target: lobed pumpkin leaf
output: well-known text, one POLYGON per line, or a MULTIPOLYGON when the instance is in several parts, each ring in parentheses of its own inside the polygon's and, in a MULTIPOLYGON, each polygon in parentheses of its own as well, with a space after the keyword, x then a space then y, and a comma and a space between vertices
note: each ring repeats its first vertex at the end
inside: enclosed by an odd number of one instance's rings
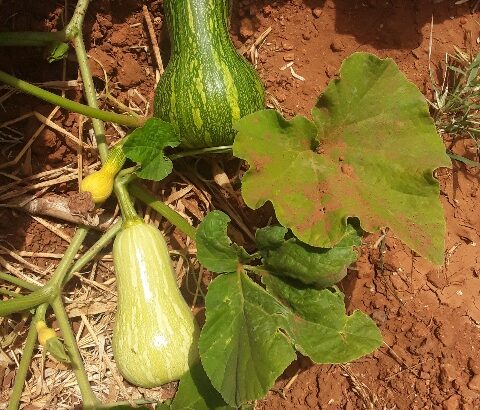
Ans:
POLYGON ((180 143, 180 138, 174 127, 169 123, 156 118, 149 118, 142 127, 134 130, 128 137, 123 146, 123 150, 126 157, 141 165, 141 168, 137 171, 137 175, 141 178, 149 180, 159 181, 163 179, 171 173, 173 166, 172 162, 164 153, 165 148, 170 147, 177 147, 180 143))
POLYGON ((343 301, 343 294, 337 290, 319 290, 310 288, 267 275, 263 279, 267 287, 267 291, 252 280, 243 271, 219 276, 210 284, 206 299, 206 322, 201 332, 199 350, 203 366, 212 383, 229 405, 238 406, 245 402, 263 397, 295 357, 295 348, 320 363, 338 363, 352 360, 375 350, 381 343, 381 336, 373 321, 366 315, 357 311, 347 317, 343 301))
POLYGON ((439 200, 439 183, 432 175, 436 168, 451 165, 429 113, 427 103, 417 87, 407 80, 391 59, 382 60, 368 53, 357 53, 346 59, 342 65, 339 79, 331 82, 312 111, 314 123, 299 115, 288 122, 273 110, 263 110, 240 119, 236 124, 237 134, 233 148, 235 155, 246 160, 250 166, 242 181, 242 194, 247 205, 255 210, 268 201, 272 202, 279 222, 291 230, 302 241, 317 247, 331 248, 345 235, 348 217, 358 217, 364 230, 372 232, 387 226, 412 249, 436 264, 443 264, 445 224, 443 210, 439 200))

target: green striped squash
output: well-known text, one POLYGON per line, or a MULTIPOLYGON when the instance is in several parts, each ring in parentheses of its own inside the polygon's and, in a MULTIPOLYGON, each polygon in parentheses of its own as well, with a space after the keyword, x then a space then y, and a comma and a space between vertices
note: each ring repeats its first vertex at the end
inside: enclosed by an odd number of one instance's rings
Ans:
POLYGON ((182 146, 193 148, 211 147, 232 144, 235 134, 233 126, 235 120, 265 107, 265 94, 263 86, 256 71, 243 57, 238 54, 230 38, 228 29, 231 5, 231 0, 164 0, 164 11, 172 45, 172 55, 167 67, 157 86, 154 107, 154 115, 176 126, 182 138, 182 146))
POLYGON ((112 344, 115 361, 122 375, 132 384, 148 388, 154 387, 180 378, 198 358, 198 346, 199 328, 193 315, 178 289, 167 246, 162 235, 154 226, 139 221, 128 224, 117 236, 114 242, 113 255, 117 281, 118 307, 114 327, 112 344))

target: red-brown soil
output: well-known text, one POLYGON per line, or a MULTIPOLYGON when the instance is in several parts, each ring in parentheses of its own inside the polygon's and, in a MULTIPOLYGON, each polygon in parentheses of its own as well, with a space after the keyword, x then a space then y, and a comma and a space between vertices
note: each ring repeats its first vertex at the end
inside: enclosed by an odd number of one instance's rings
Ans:
MULTIPOLYGON (((375 353, 344 366, 313 365, 302 358, 289 368, 266 398, 257 403, 257 409, 420 409, 471 410, 480 408, 480 277, 480 215, 478 208, 479 170, 454 161, 452 169, 437 170, 447 222, 445 266, 437 269, 414 254, 388 233, 384 250, 373 248, 378 236, 367 237, 359 260, 350 271, 350 284, 354 284, 348 308, 365 310, 376 321, 383 333, 385 344, 375 353)), ((338 70, 343 59, 355 51, 366 51, 392 58, 428 98, 432 97, 429 66, 436 77, 441 71, 445 54, 454 52, 455 47, 479 53, 480 17, 470 12, 475 0, 457 6, 454 1, 402 0, 291 0, 265 1, 241 0, 234 3, 231 33, 237 46, 248 45, 269 26, 273 28, 259 51, 257 68, 270 95, 274 97, 287 117, 299 113, 308 115, 317 97, 338 70), (289 69, 280 70, 289 60, 304 81, 294 78, 289 69)), ((112 95, 125 104, 146 109, 145 103, 131 90, 137 90, 151 105, 155 80, 155 64, 139 1, 127 0, 113 2, 99 0, 92 3, 87 15, 85 35, 98 92, 104 89, 104 73, 94 58, 103 65, 112 95)), ((62 253, 68 244, 25 214, 0 209, 0 240, 19 250, 62 253)), ((61 27, 62 6, 56 1, 2 0, 0 4, 0 28, 8 30, 51 30, 61 27)), ((47 170, 76 161, 76 147, 59 133, 45 129, 32 145, 31 158, 4 170, 22 176, 47 170)), ((32 83, 62 79, 62 63, 47 64, 37 50, 1 49, 0 68, 32 83)), ((0 107, 0 123, 35 109, 48 116, 51 107, 25 95, 14 95, 0 107)), ((162 27, 162 1, 145 2, 153 16, 164 59, 168 61, 168 39, 162 27)), ((446 145, 455 153, 478 161, 470 139, 446 136, 446 145)), ((0 408, 4 408, 13 382, 15 363, 5 370, 0 361, 0 408)), ((77 116, 60 110, 53 121, 78 136, 77 116)), ((33 119, 19 124, 18 128, 28 139, 39 125, 33 119)), ((51 191, 63 195, 76 191, 75 181, 55 186, 51 191)), ((0 162, 10 160, 22 148, 20 143, 8 152, 0 149, 0 162)), ((72 56, 67 63, 66 79, 77 79, 76 65, 72 56)), ((51 259, 34 258, 29 261, 43 269, 53 264, 51 259)), ((81 89, 67 90, 67 97, 81 100, 81 89)), ((115 129, 107 128, 107 138, 116 138, 115 129)), ((106 281, 112 274, 105 271, 97 280, 106 281)), ((74 227, 62 227, 63 231, 71 235, 74 227)), ((11 181, 0 175, 0 185, 11 181)), ((19 331, 24 338, 27 328, 20 326, 19 331)), ((94 163, 94 156, 85 158, 94 163)))

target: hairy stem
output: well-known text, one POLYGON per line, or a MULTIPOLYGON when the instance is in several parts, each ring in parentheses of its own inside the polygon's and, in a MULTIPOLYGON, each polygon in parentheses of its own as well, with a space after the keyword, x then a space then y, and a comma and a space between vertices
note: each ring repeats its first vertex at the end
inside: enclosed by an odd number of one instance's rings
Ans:
POLYGON ((45 303, 51 300, 61 292, 61 286, 66 275, 75 257, 75 256, 82 244, 88 231, 85 227, 79 227, 76 232, 62 259, 58 265, 52 277, 45 286, 32 292, 31 294, 10 299, 0 304, 0 316, 5 316, 17 312, 30 309, 43 303, 45 303))
POLYGON ((115 179, 114 189, 116 194, 122 215, 125 224, 127 225, 131 223, 134 223, 140 220, 135 210, 134 206, 127 189, 127 185, 132 178, 132 170, 122 170, 115 179))
POLYGON ((13 276, 3 272, 0 272, 0 279, 26 289, 32 291, 39 289, 39 287, 22 279, 13 276))
MULTIPOLYGON (((131 408, 131 402, 125 401, 118 401, 120 402, 101 404, 96 406, 96 410, 105 409, 109 409, 126 406, 124 407, 126 408, 131 408)), ((155 400, 141 399, 132 400, 134 404, 139 406, 147 404, 155 404, 156 402, 155 400)))
MULTIPOLYGON (((88 58, 83 39, 82 33, 78 33, 80 34, 73 40, 80 72, 84 87, 85 98, 89 107, 93 109, 98 109, 98 105, 96 95, 96 91, 94 85, 93 80, 88 62, 88 58)), ((99 154, 103 164, 108 156, 108 148, 105 137, 105 129, 102 120, 96 117, 92 117, 92 123, 99 153, 99 154)))
POLYGON ((155 198, 155 196, 139 183, 135 182, 129 185, 129 190, 131 194, 149 206, 161 215, 187 235, 194 239, 196 235, 196 229, 189 224, 187 220, 178 213, 163 202, 155 198))
POLYGON ((16 374, 15 381, 7 410, 15 410, 19 408, 20 401, 26 379, 36 343, 37 337, 37 331, 35 325, 37 321, 42 320, 45 316, 46 311, 48 307, 48 304, 41 304, 36 310, 34 317, 31 323, 21 358, 20 364, 16 374))
POLYGON ((21 297, 22 295, 10 290, 6 289, 2 287, 0 287, 0 294, 1 294, 12 297, 21 297))
POLYGON ((112 241, 121 228, 123 222, 117 222, 108 229, 97 241, 89 250, 82 255, 72 267, 69 272, 64 281, 65 284, 72 278, 74 273, 79 271, 88 263, 94 258, 95 258, 100 251, 112 241))
POLYGON ((53 43, 58 42, 63 42, 65 37, 64 32, 60 31, 58 32, 4 32, 0 33, 0 47, 8 47, 12 46, 16 47, 31 46, 37 47, 47 46, 53 43))
POLYGON ((106 121, 112 122, 131 127, 138 127, 144 124, 144 120, 143 119, 102 110, 85 105, 65 98, 10 75, 0 70, 0 81, 8 85, 21 91, 34 96, 48 102, 66 109, 70 111, 82 114, 89 117, 96 118, 106 121))
POLYGON ((169 159, 173 160, 185 157, 200 155, 211 154, 217 154, 231 152, 233 147, 231 144, 227 146, 222 146, 205 148, 193 150, 188 150, 176 153, 169 156, 169 159))
POLYGON ((85 17, 90 0, 78 0, 72 17, 67 25, 63 31, 65 34, 65 41, 69 41, 75 38, 81 31, 83 25, 84 17, 85 17))
POLYGON ((57 319, 64 342, 64 344, 68 352, 76 379, 79 386, 82 397, 84 409, 94 409, 96 404, 99 402, 91 388, 83 363, 83 361, 74 335, 60 295, 59 295, 52 301, 51 305, 57 319))
POLYGON ((47 286, 52 286, 55 290, 55 296, 60 294, 62 285, 64 281, 65 277, 68 273, 76 255, 82 244, 88 232, 88 228, 82 226, 77 229, 73 238, 65 253, 57 267, 54 273, 47 286))
POLYGON ((47 46, 57 42, 67 42, 73 39, 81 30, 88 5, 90 0, 78 0, 76 6, 75 10, 71 19, 67 25, 62 31, 54 32, 4 32, 0 33, 0 46, 47 46))
POLYGON ((2 302, 0 305, 0 317, 6 316, 10 314, 30 309, 47 302, 51 299, 53 293, 52 288, 46 286, 34 291, 28 295, 16 297, 2 302))

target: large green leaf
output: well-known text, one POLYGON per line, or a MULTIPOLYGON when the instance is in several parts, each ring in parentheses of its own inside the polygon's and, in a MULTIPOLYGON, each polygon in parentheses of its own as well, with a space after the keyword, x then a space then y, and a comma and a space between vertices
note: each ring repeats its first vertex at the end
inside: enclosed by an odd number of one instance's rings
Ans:
POLYGON ((151 180, 159 181, 163 179, 171 173, 173 166, 171 161, 164 153, 165 148, 170 147, 177 147, 180 143, 180 138, 174 127, 169 123, 156 118, 149 118, 142 127, 134 130, 128 137, 123 146, 123 150, 127 158, 131 159, 141 165, 141 167, 137 174, 140 178, 151 180))
POLYGON ((356 53, 343 62, 339 79, 331 82, 313 110, 314 124, 300 115, 287 122, 275 111, 263 110, 243 118, 235 124, 238 131, 234 144, 234 154, 248 161, 250 168, 242 180, 242 193, 247 205, 255 210, 269 200, 273 203, 277 217, 281 224, 291 229, 299 239, 313 246, 332 247, 344 237, 348 217, 359 217, 363 229, 371 232, 387 226, 410 247, 436 264, 443 263, 445 225, 443 212, 439 199, 439 186, 432 174, 437 167, 450 166, 450 161, 437 134, 425 100, 419 90, 405 78, 391 59, 383 60, 367 53, 356 53))
POLYGON ((328 287, 337 283, 346 276, 348 266, 357 259, 357 254, 353 247, 361 245, 361 240, 357 232, 352 226, 348 225, 345 235, 339 243, 332 248, 315 248, 300 241, 295 237, 285 239, 286 229, 282 227, 274 226, 264 228, 257 230, 256 235, 257 245, 262 256, 264 267, 274 275, 296 279, 306 284, 311 284, 320 287, 328 287))
POLYGON ((273 385, 276 379, 295 358, 295 354, 290 342, 284 334, 278 329, 288 316, 288 310, 262 288, 251 280, 242 272, 218 276, 209 286, 206 301, 206 322, 201 332, 199 343, 199 349, 203 366, 213 385, 222 395, 226 402, 233 406, 238 406, 247 401, 263 397, 273 385))
POLYGON ((344 296, 337 288, 332 290, 328 289, 317 290, 298 283, 270 275, 263 278, 268 290, 286 303, 291 309, 287 332, 294 341, 297 349, 317 363, 341 363, 350 361, 369 353, 379 347, 382 342, 382 336, 374 321, 364 313, 358 310, 349 316, 345 313, 344 296))
POLYGON ((269 289, 278 299, 254 282, 243 271, 217 277, 210 285, 206 300, 206 322, 200 335, 199 350, 203 366, 214 387, 220 392, 227 403, 233 406, 238 406, 245 402, 263 397, 272 386, 277 378, 294 358, 294 347, 320 363, 335 363, 349 361, 371 352, 381 344, 381 336, 373 321, 360 311, 350 316, 346 315, 341 291, 317 290, 294 284, 269 275, 263 278, 269 289))

